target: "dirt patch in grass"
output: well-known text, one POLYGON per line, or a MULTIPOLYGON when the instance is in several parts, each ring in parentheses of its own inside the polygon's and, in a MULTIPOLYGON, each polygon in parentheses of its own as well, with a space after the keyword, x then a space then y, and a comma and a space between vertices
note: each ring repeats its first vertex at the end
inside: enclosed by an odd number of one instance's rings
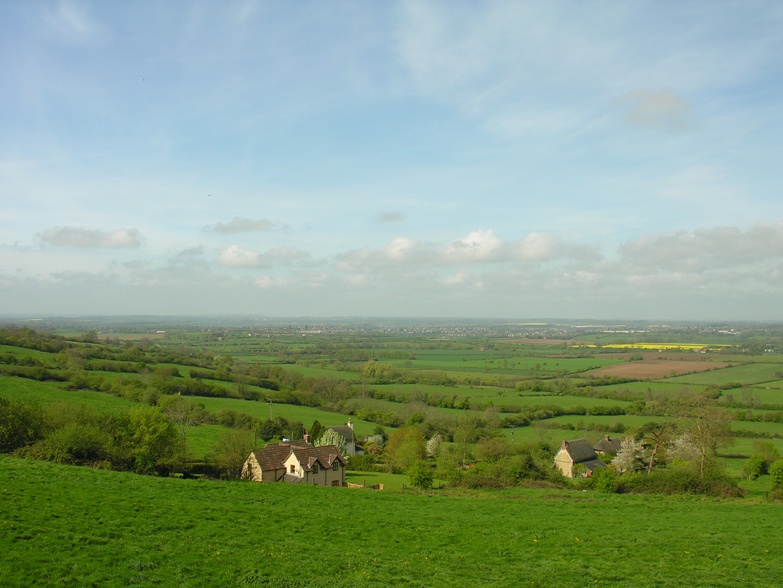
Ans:
POLYGON ((726 362, 702 362, 682 360, 641 360, 620 364, 616 364, 585 372, 584 376, 604 377, 609 376, 638 379, 655 379, 705 371, 727 367, 734 364, 726 362))

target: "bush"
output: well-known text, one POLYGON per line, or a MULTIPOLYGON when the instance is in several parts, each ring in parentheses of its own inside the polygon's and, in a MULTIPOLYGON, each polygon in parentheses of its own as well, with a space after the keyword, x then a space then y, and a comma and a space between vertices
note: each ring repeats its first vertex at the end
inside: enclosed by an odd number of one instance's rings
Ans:
POLYGON ((613 493, 617 492, 619 483, 617 474, 613 468, 598 468, 593 473, 590 479, 592 480, 592 487, 597 491, 608 493, 613 493))
POLYGON ((412 487, 428 490, 432 487, 434 476, 432 466, 423 460, 421 460, 414 463, 407 471, 412 487))
POLYGON ((9 452, 35 442, 43 436, 46 427, 43 413, 37 405, 22 402, 18 400, 0 397, 0 453, 9 452))
POLYGON ((772 483, 773 489, 783 489, 783 459, 779 459, 772 463, 769 467, 769 473, 772 479, 772 483))
POLYGON ((741 497, 744 493, 735 480, 721 475, 714 475, 701 478, 698 473, 689 469, 676 468, 671 470, 660 470, 649 474, 637 473, 619 478, 617 492, 622 493, 649 494, 694 494, 725 498, 736 497, 741 497))
POLYGON ((760 476, 765 474, 767 469, 767 465, 763 455, 759 454, 753 454, 747 461, 743 467, 742 476, 744 479, 751 480, 755 480, 760 476))

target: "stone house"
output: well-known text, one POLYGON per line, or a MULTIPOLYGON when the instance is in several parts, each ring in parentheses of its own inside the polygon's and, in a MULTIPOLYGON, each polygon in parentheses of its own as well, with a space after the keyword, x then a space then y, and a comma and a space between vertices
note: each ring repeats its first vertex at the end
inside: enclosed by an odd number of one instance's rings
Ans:
POLYGON ((589 477, 597 469, 606 467, 606 465, 598 459, 596 452, 584 438, 573 440, 563 440, 560 449, 556 455, 554 461, 554 465, 565 477, 572 478, 576 477, 575 466, 580 465, 585 467, 587 472, 585 475, 589 477))
POLYGON ((356 437, 354 433, 353 422, 349 419, 345 425, 333 426, 327 426, 326 429, 330 429, 334 431, 346 441, 345 446, 345 453, 348 455, 357 455, 357 450, 356 437))
POLYGON ((242 478, 260 482, 277 482, 281 481, 326 486, 345 486, 345 470, 346 460, 334 445, 315 447, 306 441, 272 443, 260 449, 253 450, 243 463, 242 478))
POLYGON ((595 453, 615 456, 622 446, 622 441, 617 438, 612 438, 606 434, 600 441, 593 446, 595 453))

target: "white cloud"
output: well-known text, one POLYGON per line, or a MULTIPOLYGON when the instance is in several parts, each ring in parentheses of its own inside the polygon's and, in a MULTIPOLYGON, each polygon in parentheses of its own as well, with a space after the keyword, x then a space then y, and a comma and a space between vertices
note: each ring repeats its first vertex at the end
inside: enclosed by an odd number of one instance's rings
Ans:
POLYGON ((445 258, 452 262, 469 261, 480 261, 493 259, 498 257, 503 248, 503 244, 499 238, 495 236, 494 232, 491 230, 478 230, 470 233, 465 237, 453 241, 446 246, 443 252, 445 258))
POLYGON ((260 253, 237 245, 233 245, 219 252, 217 260, 220 265, 226 267, 237 267, 266 268, 271 267, 278 262, 289 263, 295 261, 305 260, 310 258, 310 254, 296 248, 283 246, 260 253))
POLYGON ((265 262, 260 254, 251 250, 243 248, 237 245, 233 245, 220 252, 218 256, 218 263, 223 266, 228 267, 267 267, 270 265, 265 262))
POLYGON ((710 270, 723 269, 783 258, 783 220, 770 223, 760 224, 744 231, 736 227, 724 227, 667 233, 645 235, 634 241, 623 244, 620 248, 620 252, 624 259, 638 265, 658 267, 664 269, 673 268, 683 271, 697 272, 710 270))
POLYGON ((46 230, 41 236, 42 240, 51 245, 63 247, 96 248, 132 248, 141 246, 141 237, 137 229, 118 229, 111 231, 71 227, 56 227, 46 230))

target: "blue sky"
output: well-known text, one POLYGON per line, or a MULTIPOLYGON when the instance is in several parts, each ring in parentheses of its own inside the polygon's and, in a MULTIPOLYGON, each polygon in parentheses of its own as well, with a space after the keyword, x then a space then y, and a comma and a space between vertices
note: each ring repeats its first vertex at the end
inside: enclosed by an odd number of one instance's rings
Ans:
POLYGON ((783 320, 783 5, 779 2, 587 2, 151 2, 7 2, 0 4, 0 297, 3 314, 262 314, 280 316, 376 316, 539 317, 674 320, 783 320))

